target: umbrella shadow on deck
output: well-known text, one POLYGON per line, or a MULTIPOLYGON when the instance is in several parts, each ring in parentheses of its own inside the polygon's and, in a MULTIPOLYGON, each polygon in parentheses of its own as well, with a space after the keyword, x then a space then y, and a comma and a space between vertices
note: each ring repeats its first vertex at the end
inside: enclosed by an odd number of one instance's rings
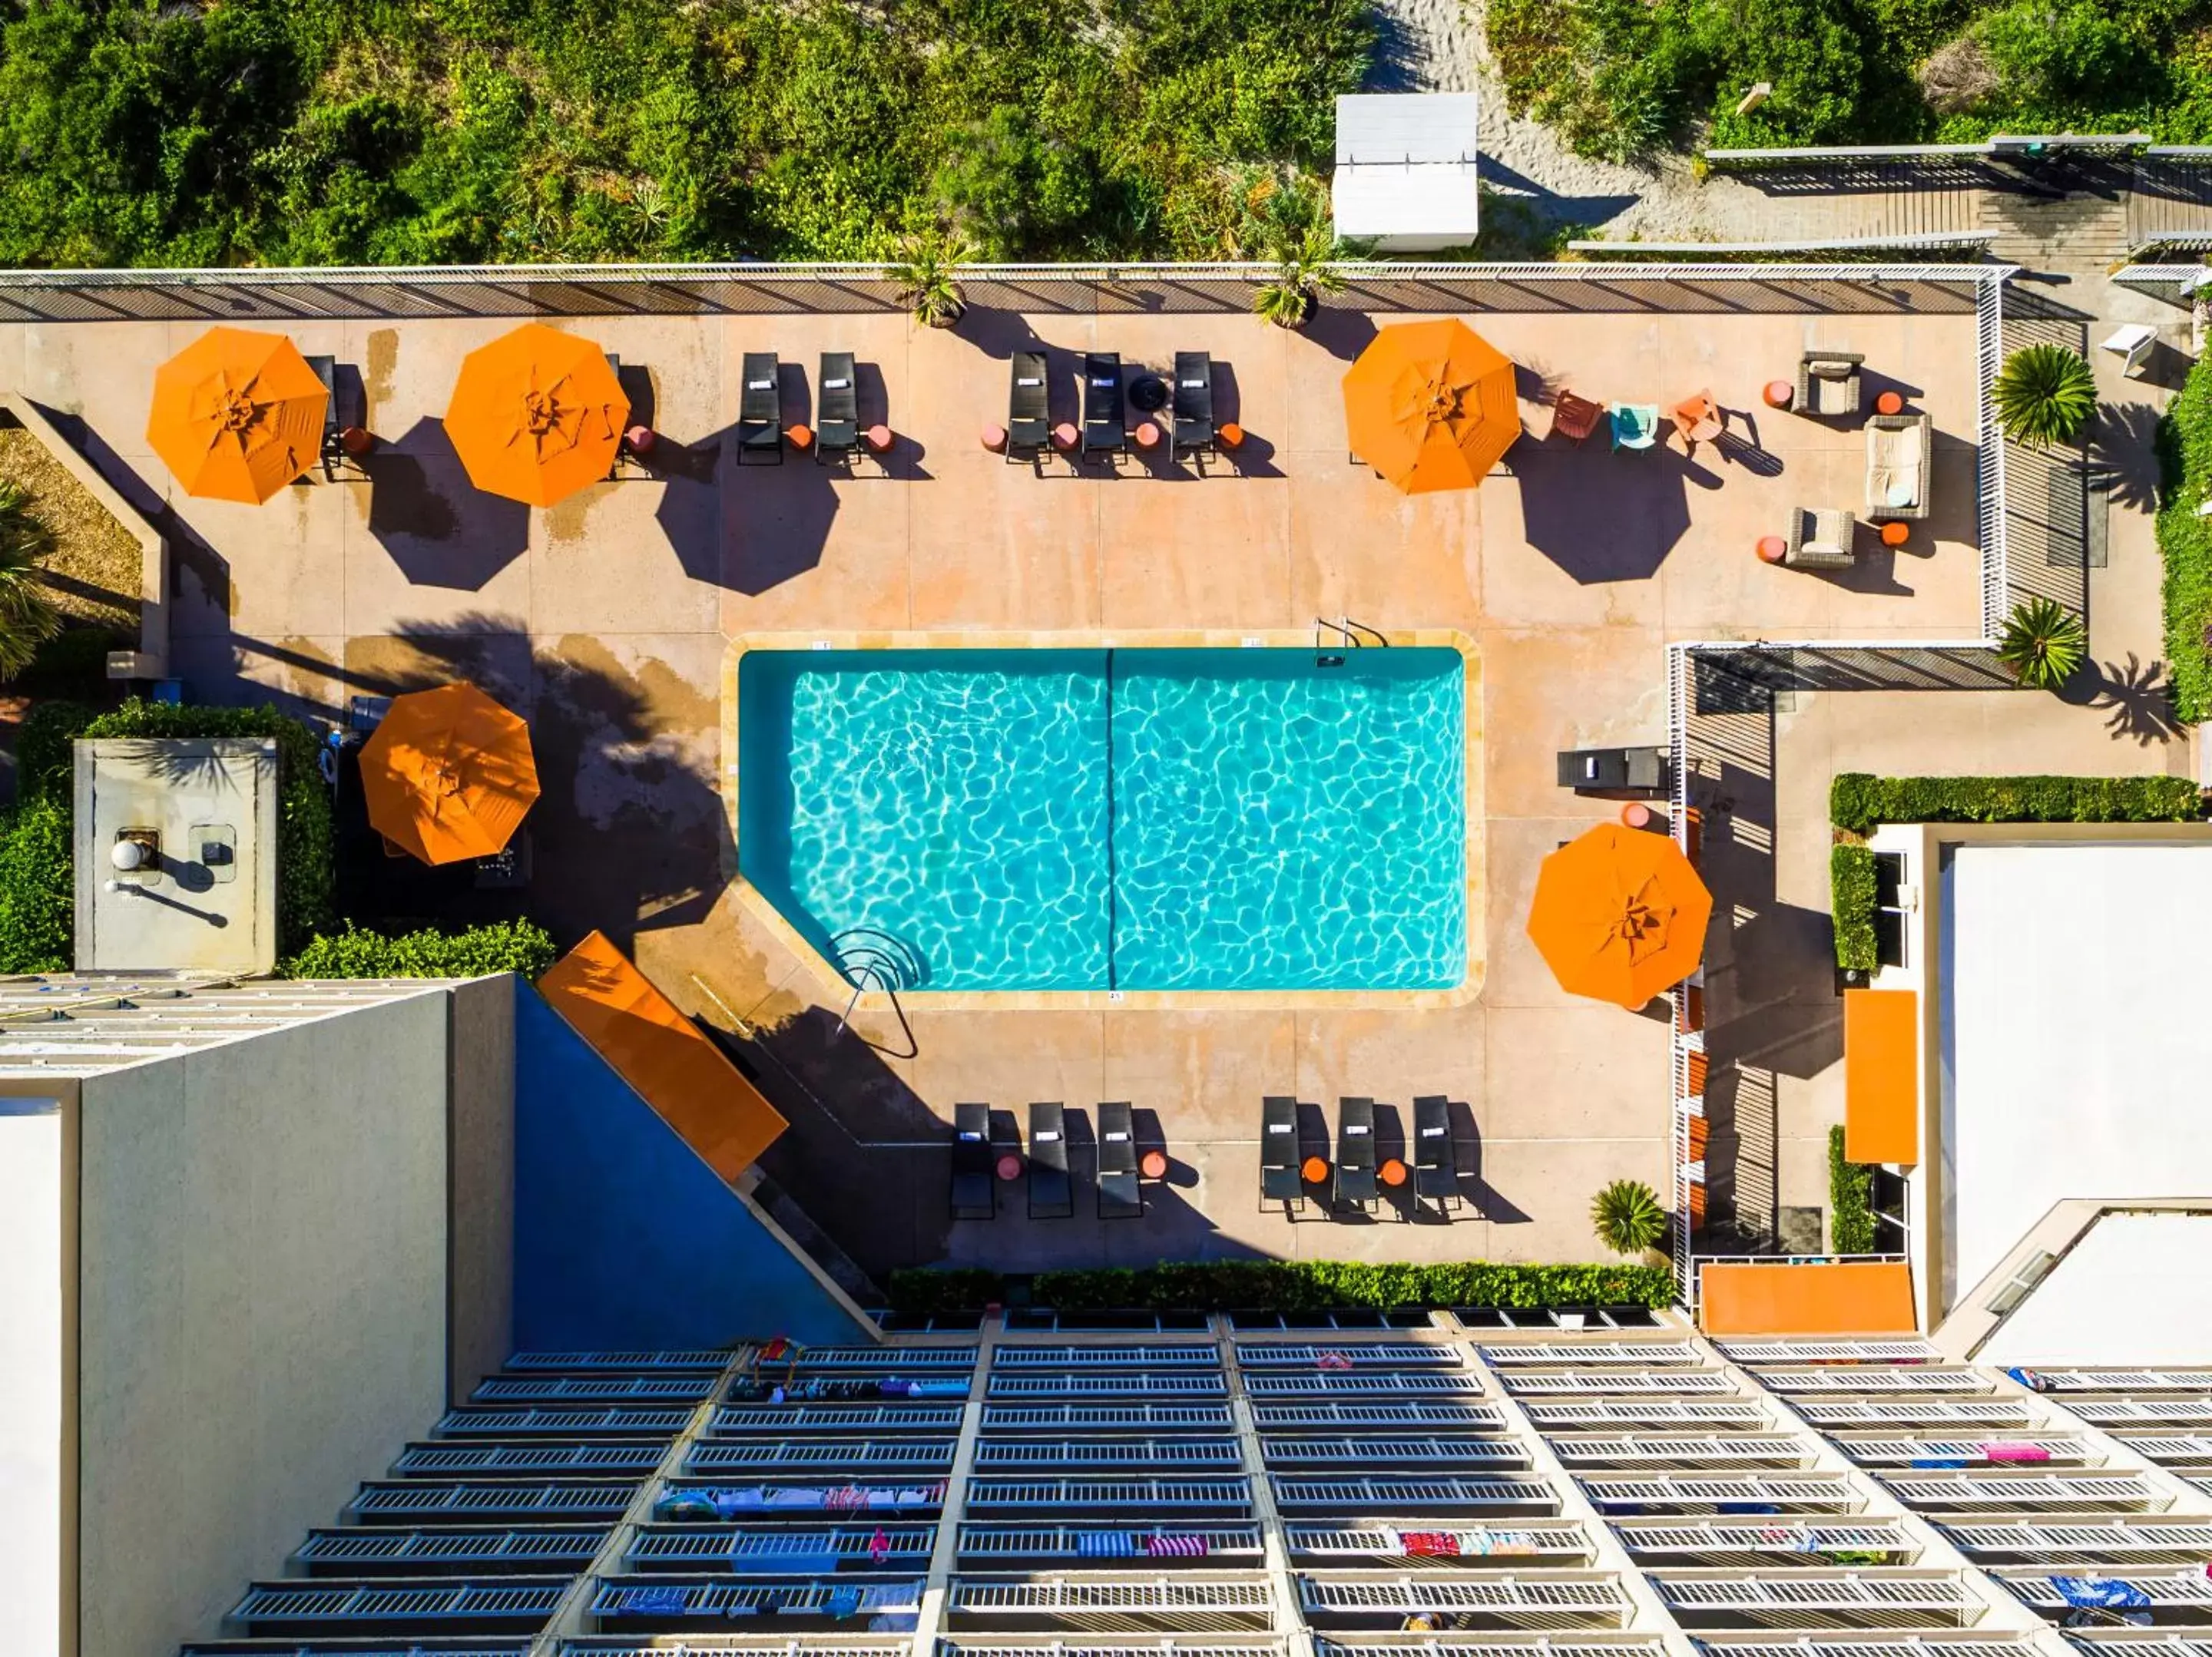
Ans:
POLYGON ((478 490, 470 480, 441 422, 424 417, 398 440, 382 443, 362 463, 371 479, 368 528, 412 585, 477 592, 527 550, 530 509, 526 504, 478 490))
POLYGON ((1525 540, 1580 585, 1650 579, 1691 527, 1688 487, 1718 488, 1720 481, 1704 467, 1661 446, 1640 452, 1611 452, 1601 432, 1578 446, 1523 440, 1510 451, 1510 465, 1519 486, 1525 540))

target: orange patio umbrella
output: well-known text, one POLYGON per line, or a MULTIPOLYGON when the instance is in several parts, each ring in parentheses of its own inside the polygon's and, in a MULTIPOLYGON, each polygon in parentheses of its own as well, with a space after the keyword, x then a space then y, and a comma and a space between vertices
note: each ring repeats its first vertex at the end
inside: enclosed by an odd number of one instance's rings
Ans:
POLYGON ((147 434, 149 443, 190 495, 258 505, 299 476, 319 457, 328 398, 325 386, 290 340, 281 334, 216 326, 156 370, 147 434))
POLYGON ((447 431, 473 483, 480 489, 536 506, 550 506, 610 474, 630 409, 612 366, 597 343, 538 324, 521 326, 465 356, 445 418, 447 431))
POLYGON ((1572 992, 1638 1009, 1688 975, 1698 964, 1713 900, 1687 859, 1669 837, 1609 823, 1598 826, 1546 857, 1541 866, 1527 929, 1562 987, 1572 992))
POLYGON ((1350 448, 1407 494, 1473 486, 1489 472, 1522 432, 1511 361, 1461 322, 1448 319, 1383 327, 1345 374, 1342 382, 1350 448))
POLYGON ((361 751, 360 769, 369 822, 381 835, 427 863, 435 865, 495 854, 503 849, 540 792, 526 726, 522 719, 471 684, 458 682, 429 690, 398 696, 361 751))

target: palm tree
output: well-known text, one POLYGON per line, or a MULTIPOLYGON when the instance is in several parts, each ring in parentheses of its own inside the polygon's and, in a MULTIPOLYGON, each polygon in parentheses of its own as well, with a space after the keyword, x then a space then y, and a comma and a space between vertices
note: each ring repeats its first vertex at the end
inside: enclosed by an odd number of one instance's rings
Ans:
POLYGON ((1276 263, 1276 271, 1255 292, 1255 314, 1276 326, 1296 329, 1309 320, 1322 293, 1340 291, 1346 284, 1334 262, 1346 257, 1346 250, 1326 223, 1316 222, 1277 241, 1269 255, 1276 263))
POLYGON ((932 328, 950 328, 965 313, 965 295, 957 276, 957 270, 974 258, 972 251, 958 233, 933 230, 906 238, 900 247, 898 258, 888 267, 887 276, 899 288, 901 301, 908 307, 917 322, 932 328))
POLYGON ((0 681, 13 678, 30 665, 42 643, 58 634, 63 623, 40 563, 56 545, 52 530, 33 513, 30 495, 14 482, 0 482, 0 681))
POLYGON ((2025 687, 2055 690, 2063 685, 2081 665, 2087 654, 2086 630, 2081 616, 2050 598, 2038 598, 2023 603, 2012 612, 2002 630, 1996 652, 2025 687))
POLYGON ((1668 1217, 1650 1187, 1638 1181, 1619 1180, 1601 1189, 1593 1202, 1591 1214, 1599 1240, 1617 1254, 1640 1254, 1656 1246, 1665 1234, 1668 1217))
POLYGON ((2055 343, 2037 343, 2016 350, 2003 363, 1991 387, 1991 396, 2005 437, 2038 449, 2075 441, 2094 411, 2097 393, 2091 367, 2079 353, 2055 343))

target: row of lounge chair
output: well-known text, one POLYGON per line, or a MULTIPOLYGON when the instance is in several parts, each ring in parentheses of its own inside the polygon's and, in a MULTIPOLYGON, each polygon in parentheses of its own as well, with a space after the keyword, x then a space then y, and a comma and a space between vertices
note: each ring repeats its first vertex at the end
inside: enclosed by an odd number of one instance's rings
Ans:
MULTIPOLYGON (((1069 1158, 1067 1111, 1060 1101, 1030 1103, 1026 1159, 1009 1113, 994 1113, 987 1103, 956 1103, 950 1211, 954 1220, 994 1218, 999 1182, 1025 1175, 1028 1215, 1031 1219, 1070 1218, 1076 1213, 1075 1183, 1069 1158)), ((1098 1104, 1094 1178, 1097 1213, 1100 1219, 1140 1218, 1146 1210, 1133 1108, 1126 1101, 1098 1104)))
POLYGON ((1349 1096, 1340 1099, 1334 1162, 1328 1160, 1326 1139, 1310 1146, 1300 1131, 1298 1102, 1293 1098, 1273 1096, 1263 1100, 1260 1193, 1261 1208, 1279 1201, 1286 1214, 1299 1213, 1315 1196, 1329 1206, 1370 1211, 1379 1204, 1382 1186, 1401 1190, 1409 1184, 1414 1200, 1454 1210, 1465 1202, 1460 1184, 1461 1139, 1444 1096, 1426 1096, 1413 1100, 1413 1169, 1394 1156, 1377 1162, 1375 1107, 1372 1098, 1349 1096))
MULTIPOLYGON (((1129 450, 1128 392, 1122 361, 1117 352, 1091 352, 1084 355, 1079 453, 1082 461, 1118 464, 1129 450)), ((1218 452, 1220 436, 1215 418, 1213 365, 1209 353, 1176 352, 1169 401, 1172 410, 1170 456, 1177 460, 1218 452)), ((1053 439, 1048 358, 1044 351, 1032 350, 1012 353, 1006 457, 1011 462, 1033 463, 1049 451, 1053 439)))
MULTIPOLYGON (((780 464, 783 458, 786 432, 782 416, 780 358, 774 352, 748 352, 743 355, 737 457, 740 464, 780 464)), ((862 438, 858 401, 856 359, 851 352, 821 353, 813 407, 813 452, 818 464, 849 457, 860 449, 862 438)))

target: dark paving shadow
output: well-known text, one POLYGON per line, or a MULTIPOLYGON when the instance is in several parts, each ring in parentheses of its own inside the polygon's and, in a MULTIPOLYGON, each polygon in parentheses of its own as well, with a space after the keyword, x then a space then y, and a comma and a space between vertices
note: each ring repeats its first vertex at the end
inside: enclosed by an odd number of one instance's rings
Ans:
POLYGON ((2101 404, 2091 428, 2088 452, 2093 489, 2105 495, 2111 506, 2148 512, 2155 508, 2161 479, 2158 453, 2160 410, 2148 403, 2101 404))
POLYGON ((1377 336, 1378 327, 1368 313, 1331 305, 1324 299, 1304 326, 1304 333, 1330 355, 1348 363, 1355 360, 1377 336))
POLYGON ((1611 452, 1602 429, 1582 445, 1522 443, 1513 450, 1513 470, 1520 487, 1526 540, 1581 585, 1649 579, 1690 527, 1686 488, 1693 471, 1702 474, 1701 487, 1717 485, 1712 475, 1669 451, 1611 452))
POLYGON ((1565 196, 1556 192, 1486 155, 1482 165, 1485 191, 1507 196, 1527 213, 1551 224, 1595 228, 1602 225, 1635 204, 1639 197, 1632 194, 1565 196))
POLYGON ((726 465, 720 473, 726 484, 716 504, 714 534, 702 533, 695 521, 672 522, 671 513, 681 510, 673 496, 663 504, 661 519, 682 567, 690 576, 750 595, 762 594, 819 565, 839 506, 832 469, 817 464, 810 455, 787 453, 781 465, 726 465))
POLYGON ((412 584, 471 592, 477 591, 526 550, 530 507, 475 489, 440 422, 424 417, 399 439, 380 444, 362 463, 371 480, 368 530, 412 584))

